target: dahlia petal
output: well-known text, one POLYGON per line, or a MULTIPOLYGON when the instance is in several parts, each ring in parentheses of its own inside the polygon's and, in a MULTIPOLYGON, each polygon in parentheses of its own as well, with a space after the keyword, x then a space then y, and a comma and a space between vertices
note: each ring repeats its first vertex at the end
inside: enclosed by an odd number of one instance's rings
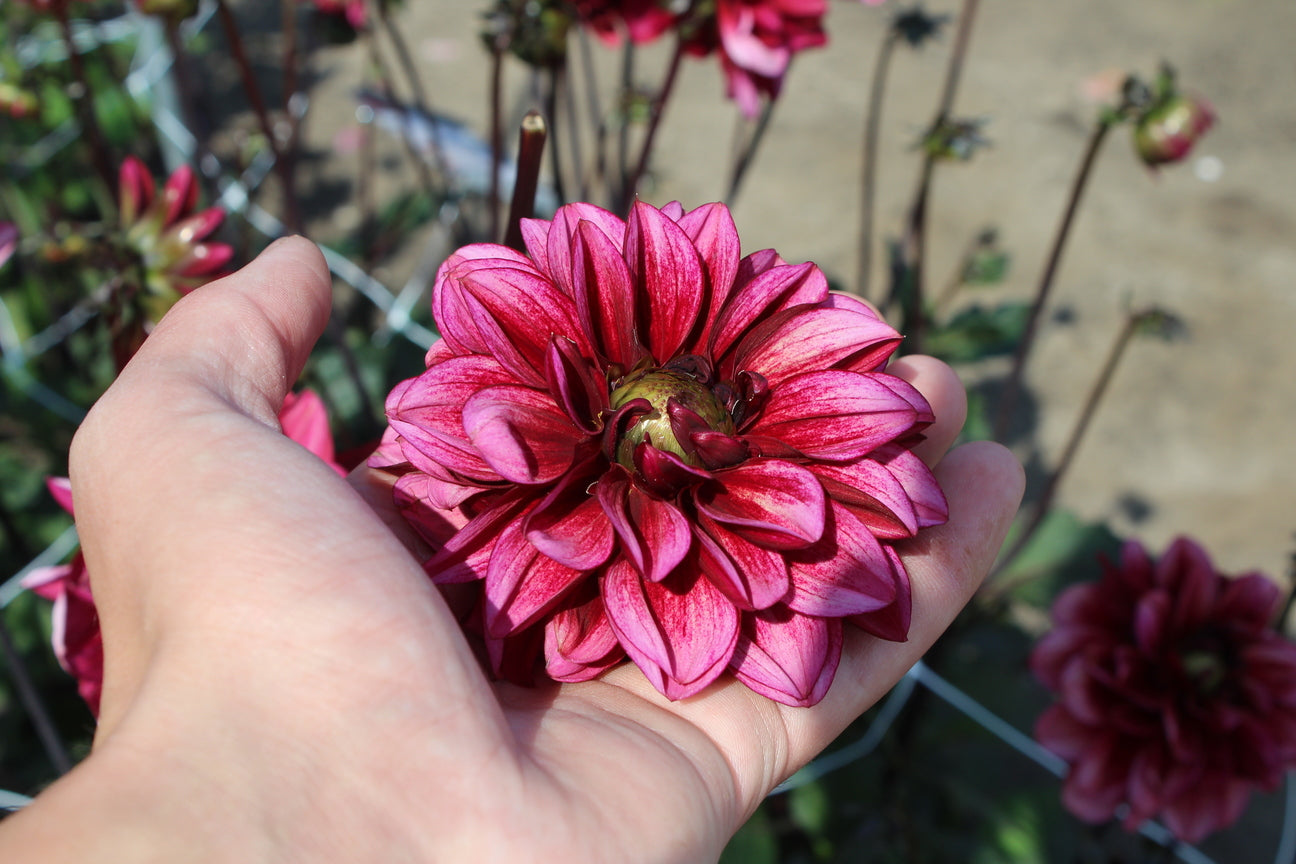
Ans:
POLYGON ((480 243, 462 247, 454 253, 439 267, 431 295, 431 312, 443 339, 438 343, 458 354, 471 353, 486 354, 487 349, 472 323, 471 307, 465 307, 463 293, 459 291, 446 292, 446 284, 452 274, 456 274, 456 279, 473 268, 491 268, 495 266, 513 266, 532 267, 536 266, 527 258, 513 249, 496 244, 480 243))
POLYGON ((349 473, 336 462, 333 440, 325 407, 319 395, 309 389, 296 393, 288 393, 278 417, 284 435, 301 445, 328 464, 343 477, 349 473))
POLYGON ((587 434, 593 434, 602 430, 602 413, 608 408, 607 387, 588 360, 581 355, 571 340, 555 335, 546 353, 545 362, 546 379, 549 393, 564 410, 571 422, 587 434))
POLYGON ((180 220, 166 231, 164 235, 164 241, 177 243, 182 246, 186 246, 204 240, 219 228, 223 222, 226 214, 223 208, 218 206, 214 206, 204 209, 198 213, 180 220))
POLYGON ((1063 787, 1062 803, 1072 814, 1087 822, 1098 823, 1111 818, 1117 806, 1125 801, 1130 755, 1118 749, 1112 737, 1108 736, 1094 740, 1080 759, 1073 764, 1063 787))
POLYGON ((1245 781, 1221 777, 1209 782, 1204 782, 1168 804, 1161 813, 1166 826, 1181 842, 1193 844, 1199 843, 1212 833, 1236 822, 1244 812, 1250 796, 1250 788, 1245 781))
POLYGON ((885 467, 901 484, 916 513, 919 528, 943 524, 948 521, 949 513, 947 500, 930 468, 911 449, 893 444, 880 447, 870 456, 885 467))
POLYGON ((536 664, 541 655, 544 637, 543 628, 532 627, 503 638, 494 637, 488 633, 483 636, 488 660, 495 678, 524 686, 531 686, 534 682, 536 664))
POLYGON ((914 408, 916 414, 915 424, 927 425, 934 421, 934 414, 928 402, 912 384, 896 376, 884 373, 876 373, 870 376, 880 383, 885 385, 914 408))
POLYGON ((705 349, 711 328, 733 289, 741 257, 741 243, 730 211, 722 204, 711 203, 695 208, 676 220, 700 254, 708 279, 707 305, 702 317, 703 329, 691 343, 690 353, 698 353, 705 349))
POLYGON ((716 474, 714 482, 703 484, 693 494, 698 510, 749 541, 773 549, 793 549, 805 547, 817 541, 823 535, 825 518, 825 497, 823 488, 811 473, 803 467, 779 460, 754 460, 716 474))
POLYGON ((789 379, 772 391, 759 419, 751 429, 752 433, 777 438, 812 458, 836 460, 857 459, 910 430, 917 416, 914 408, 877 379, 882 376, 836 371, 806 373, 789 379))
POLYGON ((470 296, 462 298, 462 309, 472 317, 472 325, 482 345, 522 382, 535 386, 543 386, 545 353, 554 335, 565 336, 576 341, 582 352, 588 351, 587 340, 579 325, 573 302, 549 280, 531 268, 511 268, 499 266, 489 270, 475 269, 458 276, 452 274, 446 281, 444 291, 448 297, 460 292, 470 296))
POLYGON ((1277 612, 1282 598, 1277 585, 1260 573, 1248 573, 1229 580, 1221 589, 1216 614, 1222 619, 1235 621, 1256 631, 1264 629, 1277 612))
POLYGON ((74 515, 73 503, 70 479, 62 477, 52 477, 46 477, 46 488, 59 505, 63 509, 70 515, 74 515))
POLYGON ((444 544, 431 559, 424 564, 424 570, 434 583, 449 584, 483 579, 487 574, 493 547, 506 526, 523 517, 532 502, 516 491, 511 491, 488 503, 450 538, 444 544))
POLYGON ((827 280, 817 266, 808 263, 799 265, 778 264, 762 271, 744 284, 741 265, 736 288, 721 310, 712 330, 710 355, 718 358, 724 356, 749 328, 769 315, 784 309, 803 304, 816 304, 822 302, 828 294, 827 280))
POLYGON ((132 155, 123 160, 119 170, 120 210, 121 221, 124 226, 132 226, 152 201, 155 194, 155 188, 152 176, 142 161, 132 155))
POLYGON ((874 316, 865 316, 849 310, 820 306, 793 307, 769 317, 751 329, 734 350, 734 367, 759 371, 772 387, 797 374, 854 364, 866 367, 875 366, 892 353, 901 340, 900 334, 874 316))
POLYGON ((717 23, 724 52, 735 64, 754 73, 770 77, 780 77, 786 70, 791 54, 785 46, 769 43, 756 34, 756 16, 750 5, 734 3, 718 3, 717 8, 717 23))
POLYGON ((843 640, 840 620, 801 615, 781 607, 769 610, 745 614, 743 630, 730 664, 735 676, 752 690, 780 703, 807 708, 821 701, 830 686, 840 661, 843 640))
POLYGON ((580 222, 589 222, 596 226, 600 234, 608 238, 621 255, 626 234, 626 223, 611 212, 591 204, 581 202, 564 205, 555 214, 548 232, 546 250, 547 272, 559 288, 572 298, 576 297, 574 271, 576 267, 574 248, 580 222))
POLYGON ((222 243, 199 243, 189 248, 185 256, 181 258, 169 269, 181 277, 187 278, 209 276, 222 269, 234 257, 234 250, 232 246, 222 243))
MULTIPOLYGON (((423 539, 435 548, 441 548, 468 520, 461 511, 441 505, 433 488, 444 483, 429 475, 414 470, 399 477, 393 487, 393 497, 402 516, 417 532, 423 539)), ((454 489, 466 489, 458 486, 454 489)))
POLYGON ((647 443, 641 443, 635 449, 633 455, 633 463, 645 487, 661 497, 672 497, 680 488, 693 485, 711 478, 711 473, 703 468, 691 466, 672 453, 658 449, 647 443))
POLYGON ((557 654, 570 661, 582 664, 596 663, 615 653, 619 654, 619 644, 607 617, 602 598, 596 595, 585 603, 555 613, 546 625, 546 656, 557 654))
POLYGON ((597 498, 587 493, 586 488, 590 485, 588 473, 573 471, 566 474, 525 520, 524 533, 527 540, 544 555, 568 567, 579 570, 591 570, 604 563, 612 551, 614 543, 613 526, 597 498))
POLYGON ((843 463, 812 463, 806 467, 819 479, 830 499, 847 505, 875 536, 890 539, 896 539, 913 536, 918 531, 919 521, 914 504, 900 480, 882 464, 870 457, 843 463))
POLYGON ((1034 728, 1034 736, 1041 745, 1059 757, 1069 762, 1074 761, 1082 757, 1094 735, 1093 728, 1079 722, 1060 704, 1050 705, 1037 719, 1034 728))
POLYGON ((764 548, 745 540, 702 513, 694 536, 701 570, 739 609, 750 610, 766 609, 785 599, 791 588, 788 563, 781 552, 764 548))
POLYGON ((685 213, 683 204, 677 200, 673 200, 660 208, 663 215, 675 222, 679 223, 685 213))
POLYGON ((488 465, 463 429, 462 408, 470 398, 484 389, 513 383, 513 376, 491 357, 471 355, 451 359, 437 365, 394 389, 387 400, 386 412, 392 429, 400 436, 405 457, 422 471, 434 471, 433 466, 444 466, 459 474, 486 482, 499 481, 500 475, 488 465))
POLYGON ((504 527, 493 547, 485 580, 484 600, 484 621, 487 634, 496 638, 504 638, 530 626, 542 615, 557 605, 564 595, 578 584, 585 575, 582 571, 566 566, 539 552, 525 537, 521 520, 514 520, 504 527))
POLYGON ((620 252, 620 244, 607 236, 593 222, 583 221, 577 224, 573 245, 572 282, 577 312, 582 325, 608 361, 628 371, 642 354, 635 326, 635 296, 632 275, 620 252))
POLYGON ((815 544, 788 554, 792 590, 785 602, 788 607, 802 614, 821 617, 842 617, 876 611, 894 602, 897 596, 897 587, 890 561, 869 529, 842 504, 829 500, 828 516, 822 538, 815 544))
POLYGON ((198 187, 196 176, 192 167, 187 164, 182 164, 171 173, 163 189, 159 200, 165 208, 162 225, 170 225, 176 221, 180 214, 192 210, 197 201, 198 187))
POLYGON ((520 230, 527 255, 541 272, 551 272, 548 262, 547 245, 551 224, 549 220, 530 218, 522 218, 520 222, 520 230))
POLYGON ((610 623, 624 649, 659 691, 669 699, 682 699, 701 691, 719 676, 730 662, 739 634, 739 616, 736 609, 710 581, 695 574, 686 578, 678 574, 660 583, 643 581, 627 562, 615 562, 604 575, 601 591, 610 623))
POLYGON ((636 202, 627 223, 625 256, 635 280, 636 296, 647 302, 637 309, 639 334, 646 335, 648 351, 661 363, 677 354, 694 327, 706 295, 705 279, 699 253, 682 229, 658 210, 643 202, 636 202))
POLYGON ((1134 622, 1134 634, 1136 643, 1141 650, 1150 656, 1156 656, 1160 651, 1168 635, 1170 610, 1173 602, 1165 591, 1154 591, 1141 597, 1135 609, 1134 622))
POLYGON ((848 620, 870 634, 888 641, 902 642, 907 640, 912 614, 912 591, 911 584, 907 571, 893 547, 885 544, 882 548, 890 564, 896 591, 895 601, 875 611, 862 613, 851 616, 848 620))
POLYGON ((663 580, 682 562, 690 548, 692 536, 688 520, 674 504, 643 492, 630 482, 629 475, 618 466, 614 466, 599 481, 596 491, 599 502, 620 539, 622 552, 638 572, 646 579, 656 582, 663 580))
POLYGON ((578 447, 585 438, 548 394, 527 387, 501 385, 480 390, 470 397, 463 407, 463 427, 473 445, 494 471, 509 481, 522 484, 546 483, 555 480, 572 466, 578 447))
POLYGON ((75 580, 78 567, 73 563, 35 568, 22 577, 21 583, 22 587, 31 591, 38 596, 49 601, 56 601, 67 589, 67 584, 75 580))
POLYGON ((1177 630, 1185 630, 1197 627, 1210 617, 1216 601, 1217 587, 1219 583, 1217 573, 1204 550, 1197 544, 1185 538, 1177 538, 1156 564, 1159 582, 1169 588, 1175 601, 1173 625, 1177 630), (1170 584, 1173 579, 1178 584, 1170 584))

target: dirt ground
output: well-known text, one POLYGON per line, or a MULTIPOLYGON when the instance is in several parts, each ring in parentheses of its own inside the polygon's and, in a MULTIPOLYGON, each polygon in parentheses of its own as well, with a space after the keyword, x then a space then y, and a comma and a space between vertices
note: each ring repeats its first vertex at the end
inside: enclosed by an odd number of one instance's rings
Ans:
MULTIPOLYGON (((1037 414, 1037 452, 1021 451, 1035 465, 1056 458, 1127 308, 1157 304, 1175 312, 1187 325, 1187 336, 1173 342, 1138 340, 1129 352, 1060 492, 1059 504, 1161 550, 1175 534, 1192 534, 1229 571, 1260 569, 1285 582, 1296 529, 1295 401, 1292 377, 1296 346, 1296 172, 1293 168, 1296 5, 1289 0, 996 0, 982 4, 955 113, 985 119, 990 146, 969 163, 944 166, 936 177, 929 270, 938 283, 953 271, 970 238, 984 227, 996 228, 1013 261, 1006 283, 977 296, 986 301, 1031 296, 1095 113, 1081 93, 1085 81, 1112 69, 1152 76, 1161 60, 1173 62, 1185 87, 1211 100, 1221 120, 1189 161, 1154 175, 1137 163, 1125 129, 1109 137, 1071 239, 1027 379, 1037 414)), ((814 260, 845 286, 855 282, 863 108, 875 53, 894 2, 878 7, 833 0, 828 21, 831 45, 797 57, 765 142, 734 211, 746 251, 773 245, 790 261, 814 260)), ((696 205, 722 197, 735 112, 724 100, 716 62, 686 61, 662 128, 648 200, 696 205)), ((485 133, 488 65, 478 37, 482 2, 411 0, 396 14, 425 78, 433 106, 485 133)), ((953 33, 918 53, 901 50, 892 67, 880 154, 878 230, 894 236, 916 180, 917 160, 911 147, 932 113, 953 33)), ((353 107, 364 60, 358 47, 326 48, 314 57, 315 107, 306 129, 306 149, 329 153, 355 124, 353 107)), ((354 207, 316 214, 312 232, 324 241, 355 224, 354 207)), ((302 165, 321 179, 354 179, 354 157, 302 165)), ((384 188, 408 188, 413 178, 389 141, 384 188)), ((666 55, 648 50, 638 66, 642 84, 656 86, 666 55)), ((524 71, 508 67, 512 108, 524 107, 524 71)), ((955 0, 933 0, 928 11, 956 13, 955 0)), ((406 277, 399 264, 384 274, 395 285, 406 277)), ((612 84, 613 54, 598 47, 612 84)), ((874 285, 883 278, 878 254, 874 285)))

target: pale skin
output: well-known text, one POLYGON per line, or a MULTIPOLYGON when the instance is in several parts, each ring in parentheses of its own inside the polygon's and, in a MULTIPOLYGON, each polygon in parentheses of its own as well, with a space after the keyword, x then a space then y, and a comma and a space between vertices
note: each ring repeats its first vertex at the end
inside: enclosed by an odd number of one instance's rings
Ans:
POLYGON ((101 616, 107 661, 101 718, 91 755, 23 811, 0 824, 0 860, 173 862, 712 861, 769 790, 820 751, 903 675, 969 600, 992 562, 1023 491, 1020 467, 993 443, 949 448, 964 419, 964 392, 950 369, 927 357, 893 364, 932 402, 937 419, 919 453, 934 467, 950 502, 950 521, 902 545, 914 588, 912 630, 906 643, 885 643, 850 629, 837 678, 825 700, 811 709, 782 707, 725 678, 694 699, 671 704, 629 664, 589 683, 527 689, 487 681, 393 516, 382 479, 362 469, 346 480, 277 431, 276 412, 327 318, 331 284, 319 251, 301 238, 278 243, 245 269, 182 299, 91 413, 72 444, 71 473, 80 535, 101 616))

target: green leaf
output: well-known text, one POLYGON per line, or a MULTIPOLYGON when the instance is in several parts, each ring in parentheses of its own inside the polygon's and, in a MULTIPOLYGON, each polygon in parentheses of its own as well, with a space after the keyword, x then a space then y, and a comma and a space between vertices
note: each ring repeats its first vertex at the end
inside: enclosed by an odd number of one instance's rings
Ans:
POLYGON ((719 860, 719 864, 778 864, 778 846, 777 839, 766 810, 762 807, 758 809, 734 836, 724 850, 719 860))
POLYGON ((976 305, 961 312, 946 324, 933 330, 926 339, 924 349, 929 353, 951 363, 966 363, 1012 352, 1021 340, 1030 311, 1030 304, 1023 302, 1010 302, 991 307, 976 305))
MULTIPOLYGON (((999 579, 1021 584, 1013 592, 1014 598, 1039 606, 1047 606, 1063 588, 1076 582, 1097 578, 1100 572, 1100 556, 1115 557, 1119 552, 1121 541, 1105 523, 1085 523, 1066 510, 1055 509, 1046 516, 1032 538, 1009 568, 1000 575, 999 579)), ((1022 527, 1019 519, 1005 542, 1005 548, 1011 548, 1015 542, 1015 535, 1022 527)))

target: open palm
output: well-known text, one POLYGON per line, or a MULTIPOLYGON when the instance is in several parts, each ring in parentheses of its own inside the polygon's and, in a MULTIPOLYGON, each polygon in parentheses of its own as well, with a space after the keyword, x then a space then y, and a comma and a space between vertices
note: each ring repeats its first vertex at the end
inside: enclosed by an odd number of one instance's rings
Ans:
POLYGON ((1021 493, 1020 469, 995 445, 966 445, 945 454, 963 420, 963 393, 952 373, 937 361, 912 357, 891 368, 923 391, 939 418, 918 451, 935 469, 950 502, 950 520, 900 547, 913 582, 913 622, 908 643, 886 643, 852 631, 830 694, 814 708, 787 708, 724 678, 695 699, 669 703, 629 664, 588 683, 527 688, 488 682, 394 516, 383 477, 360 470, 347 482, 277 431, 276 412, 328 316, 329 278, 317 251, 302 240, 279 243, 243 271, 188 296, 163 322, 77 434, 71 463, 79 527, 105 638, 105 687, 95 749, 80 767, 0 829, 0 853, 38 850, 48 862, 95 854, 96 860, 471 861, 692 861, 712 859, 770 789, 821 749, 898 680, 962 607, 989 566, 1021 493))

